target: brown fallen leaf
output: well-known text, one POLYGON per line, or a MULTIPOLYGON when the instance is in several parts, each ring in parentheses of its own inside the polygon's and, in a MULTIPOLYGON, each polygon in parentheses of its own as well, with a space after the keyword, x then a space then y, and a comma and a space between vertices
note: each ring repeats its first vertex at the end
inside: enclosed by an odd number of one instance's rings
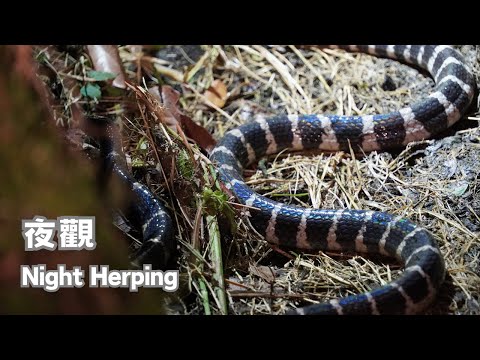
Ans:
POLYGON ((153 86, 148 89, 148 91, 160 104, 162 101, 162 99, 160 93, 159 86, 153 86))
POLYGON ((126 88, 125 81, 125 76, 123 66, 121 62, 117 46, 111 45, 88 45, 87 48, 93 64, 96 71, 109 72, 117 75, 117 77, 113 80, 112 85, 118 88, 124 89, 126 88))
POLYGON ((275 275, 273 271, 270 267, 260 265, 258 266, 251 264, 249 266, 249 271, 253 274, 261 278, 267 282, 267 283, 272 284, 275 280, 275 275))
POLYGON ((205 151, 210 152, 214 147, 216 142, 207 130, 194 122, 191 118, 181 112, 178 106, 180 96, 178 92, 169 86, 162 86, 161 91, 161 100, 160 97, 158 87, 152 87, 147 91, 143 88, 139 86, 135 86, 127 82, 128 87, 136 93, 137 97, 159 121, 168 126, 182 137, 187 146, 186 136, 198 144, 205 151))
POLYGON ((185 133, 188 137, 192 139, 203 149, 209 153, 212 151, 216 144, 215 140, 209 132, 203 127, 194 122, 190 117, 182 114, 181 117, 181 123, 185 133))
POLYGON ((220 80, 217 79, 213 81, 211 86, 207 89, 204 95, 207 100, 218 107, 221 108, 224 106, 228 97, 227 94, 228 93, 226 85, 220 80))
POLYGON ((215 140, 209 132, 203 127, 194 122, 190 117, 184 114, 179 110, 178 105, 180 94, 175 90, 169 86, 162 86, 162 97, 165 108, 172 114, 179 123, 186 136, 187 136, 196 142, 200 147, 208 152, 212 151, 216 144, 215 140))
POLYGON ((158 110, 159 117, 160 121, 161 121, 174 131, 177 132, 178 121, 174 114, 170 110, 164 106, 162 106, 163 100, 162 102, 162 97, 160 93, 160 90, 158 86, 154 86, 148 89, 149 95, 156 101, 152 103, 151 99, 150 101, 152 106, 158 110))
POLYGON ((180 119, 181 112, 178 108, 178 102, 180 98, 180 93, 172 88, 172 87, 166 85, 161 87, 161 96, 163 104, 168 111, 173 115, 178 122, 181 122, 180 119))
POLYGON ((163 123, 168 123, 164 120, 167 115, 165 113, 165 108, 161 104, 161 100, 158 89, 152 88, 146 91, 143 87, 126 82, 126 85, 134 92, 136 96, 138 101, 142 104, 146 106, 147 110, 157 119, 163 123))

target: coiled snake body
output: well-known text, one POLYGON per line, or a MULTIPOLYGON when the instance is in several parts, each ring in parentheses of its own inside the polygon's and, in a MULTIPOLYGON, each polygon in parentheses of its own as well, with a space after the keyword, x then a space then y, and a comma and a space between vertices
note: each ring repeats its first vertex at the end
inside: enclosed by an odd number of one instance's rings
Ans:
POLYGON ((410 142, 425 139, 447 128, 460 119, 472 100, 475 87, 474 79, 460 54, 450 46, 418 45, 406 45, 354 46, 338 46, 348 51, 355 51, 395 59, 418 66, 428 71, 436 83, 433 93, 417 103, 388 114, 361 116, 309 115, 282 115, 267 119, 259 118, 226 133, 211 154, 211 160, 217 165, 221 180, 240 202, 256 209, 250 210, 252 225, 271 243, 295 248, 312 250, 353 251, 361 253, 378 253, 394 257, 405 263, 405 270, 400 278, 370 292, 297 309, 290 312, 297 314, 409 314, 421 312, 432 302, 445 276, 444 261, 434 238, 428 231, 406 219, 382 212, 358 210, 345 210, 309 209, 279 203, 257 194, 244 183, 241 170, 266 155, 275 154, 285 149, 298 150, 316 149, 332 151, 339 150, 349 151, 349 144, 356 151, 386 150, 403 146, 410 142))
MULTIPOLYGON (((217 167, 221 180, 240 202, 250 207, 251 223, 270 243, 307 250, 352 251, 362 253, 378 253, 396 258, 406 265, 401 277, 386 285, 366 293, 293 310, 292 314, 409 314, 421 312, 432 302, 445 276, 444 261, 434 238, 428 231, 406 219, 382 212, 358 210, 311 209, 278 203, 254 192, 243 181, 242 170, 262 157, 287 149, 294 151, 313 149, 333 151, 340 150, 349 151, 349 145, 356 151, 386 150, 401 147, 412 141, 425 139, 447 128, 460 119, 473 99, 475 88, 475 82, 461 55, 451 47, 440 45, 382 45, 374 46, 353 45, 337 47, 348 51, 361 52, 402 61, 426 69, 436 82, 433 93, 415 104, 387 114, 360 116, 310 115, 282 115, 267 119, 261 117, 226 133, 212 152, 210 158, 217 167)), ((137 262, 156 261, 158 266, 163 267, 173 246, 171 221, 157 199, 142 185, 134 181, 121 166, 115 165, 115 170, 136 195, 138 211, 141 217, 144 243, 136 255, 137 262)), ((112 149, 107 157, 115 164, 116 152, 112 149)))

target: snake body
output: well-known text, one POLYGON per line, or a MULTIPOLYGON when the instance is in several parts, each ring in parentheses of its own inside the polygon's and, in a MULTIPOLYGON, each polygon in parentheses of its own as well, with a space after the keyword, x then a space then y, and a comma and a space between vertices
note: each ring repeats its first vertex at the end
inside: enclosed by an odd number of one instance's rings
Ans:
POLYGON ((260 117, 226 133, 212 152, 210 158, 217 167, 221 180, 240 202, 250 207, 251 224, 268 242, 278 245, 308 250, 351 251, 362 253, 377 253, 395 258, 405 264, 405 270, 399 278, 386 285, 368 292, 292 310, 290 314, 410 314, 422 312, 434 299, 445 277, 445 264, 434 236, 425 229, 406 219, 383 212, 360 210, 311 209, 278 203, 256 193, 244 183, 242 173, 243 169, 266 155, 274 154, 286 149, 294 151, 314 149, 332 151, 349 151, 349 145, 355 151, 388 150, 404 146, 410 142, 425 139, 446 129, 460 119, 472 101, 475 90, 475 82, 462 56, 452 47, 440 45, 351 45, 337 47, 352 52, 361 52, 397 60, 420 67, 431 75, 436 84, 432 93, 420 101, 396 111, 385 114, 361 116, 314 115, 280 115, 268 119, 260 117))
POLYGON ((131 195, 129 203, 131 207, 130 213, 134 215, 133 223, 138 224, 142 235, 142 244, 130 257, 133 266, 141 269, 143 264, 151 264, 153 269, 166 270, 174 252, 176 247, 171 217, 158 198, 151 193, 147 186, 139 182, 132 176, 128 170, 124 154, 122 150, 121 138, 116 128, 111 124, 106 126, 105 136, 100 139, 100 147, 105 164, 102 167, 115 175, 127 189, 127 193, 131 195))

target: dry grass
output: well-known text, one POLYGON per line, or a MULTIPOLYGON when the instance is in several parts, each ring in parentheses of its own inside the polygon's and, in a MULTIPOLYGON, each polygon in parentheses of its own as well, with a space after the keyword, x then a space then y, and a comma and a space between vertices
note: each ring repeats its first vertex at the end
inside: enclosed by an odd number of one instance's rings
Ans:
MULTIPOLYGON (((262 160, 257 167, 245 172, 247 182, 258 192, 282 202, 317 208, 356 209, 380 210, 407 217, 427 228, 438 237, 449 275, 438 301, 428 312, 436 314, 480 314, 480 160, 480 129, 463 129, 450 137, 411 145, 399 153, 373 153, 361 156, 350 153, 318 154, 311 156, 284 153, 262 160)), ((226 131, 248 121, 256 114, 326 113, 356 115, 379 113, 393 110, 417 100, 432 89, 433 81, 407 66, 361 54, 351 54, 336 50, 305 49, 292 46, 203 46, 196 48, 194 57, 179 47, 171 47, 162 53, 178 52, 177 58, 145 59, 156 67, 156 77, 176 87, 183 78, 181 103, 185 112, 219 139, 226 131), (208 102, 203 95, 215 78, 220 80, 228 87, 229 99, 223 109, 208 102), (381 88, 388 77, 395 86, 388 91, 381 88)), ((173 195, 167 201, 177 223, 177 235, 182 251, 180 266, 186 284, 184 294, 192 291, 183 313, 222 313, 222 290, 215 278, 220 266, 224 272, 229 314, 282 314, 289 308, 371 290, 396 278, 403 271, 400 265, 379 257, 366 258, 341 254, 306 254, 293 250, 271 248, 254 230, 249 223, 246 208, 237 207, 237 231, 232 234, 221 218, 223 265, 212 254, 209 239, 218 234, 209 232, 202 189, 215 187, 215 178, 208 173, 209 162, 195 146, 188 149, 194 156, 195 179, 188 180, 181 176, 181 171, 174 169, 173 195), (179 200, 178 192, 191 200, 190 206, 179 200)), ((140 116, 124 120, 125 134, 129 139, 128 151, 131 158, 158 169, 158 162, 150 149, 154 146, 161 147, 161 137, 144 152, 134 150, 144 133, 144 119, 140 116)), ((478 78, 480 70, 478 60, 480 48, 464 47, 464 51, 478 78)), ((168 194, 160 177, 151 176, 147 181, 157 194, 168 194)), ((135 63, 135 58, 127 48, 121 48, 120 53, 127 68, 135 63)), ((178 138, 165 151, 178 155, 184 145, 178 138)), ((472 114, 471 125, 477 125, 479 115, 472 114)), ((72 75, 80 75, 86 70, 76 68, 72 75)), ((126 75, 134 79, 137 71, 133 70, 126 75)))

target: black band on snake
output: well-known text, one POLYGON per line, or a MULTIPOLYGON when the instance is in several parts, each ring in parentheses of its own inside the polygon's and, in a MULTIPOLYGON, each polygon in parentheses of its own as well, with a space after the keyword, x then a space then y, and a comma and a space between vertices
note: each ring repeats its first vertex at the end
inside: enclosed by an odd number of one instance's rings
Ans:
POLYGON ((393 257, 405 263, 405 269, 401 277, 386 285, 364 294, 356 295, 294 310, 289 313, 295 314, 411 314, 421 312, 433 301, 445 277, 445 265, 434 236, 426 230, 410 221, 384 212, 357 210, 310 209, 278 203, 256 193, 243 182, 242 170, 262 157, 288 149, 293 151, 313 149, 333 151, 340 150, 349 151, 349 143, 354 151, 388 150, 404 146, 410 142, 426 139, 450 126, 460 119, 473 99, 475 87, 474 79, 460 54, 450 46, 420 45, 384 45, 372 46, 352 45, 334 47, 354 52, 361 52, 397 60, 421 67, 431 75, 436 84, 433 93, 412 105, 387 114, 359 116, 313 115, 282 115, 267 119, 261 117, 226 133, 211 154, 211 160, 218 168, 221 180, 240 202, 257 210, 250 210, 252 226, 269 242, 277 245, 310 250, 353 251, 361 253, 377 253, 393 257))

